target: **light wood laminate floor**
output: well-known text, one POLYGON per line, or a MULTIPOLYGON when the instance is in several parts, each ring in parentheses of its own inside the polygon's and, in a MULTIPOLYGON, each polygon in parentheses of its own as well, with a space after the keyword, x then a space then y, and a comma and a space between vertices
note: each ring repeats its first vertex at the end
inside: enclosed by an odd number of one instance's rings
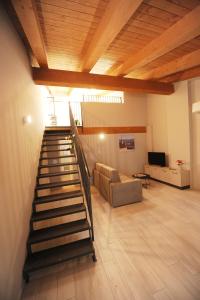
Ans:
POLYGON ((93 197, 93 206, 95 230, 95 247, 98 261, 94 264, 91 258, 87 257, 50 268, 37 273, 25 287, 23 296, 23 300, 142 300, 200 300, 200 192, 189 190, 182 191, 156 182, 151 182, 151 186, 147 189, 143 189, 144 202, 112 209, 99 194, 96 189, 92 187, 93 197))

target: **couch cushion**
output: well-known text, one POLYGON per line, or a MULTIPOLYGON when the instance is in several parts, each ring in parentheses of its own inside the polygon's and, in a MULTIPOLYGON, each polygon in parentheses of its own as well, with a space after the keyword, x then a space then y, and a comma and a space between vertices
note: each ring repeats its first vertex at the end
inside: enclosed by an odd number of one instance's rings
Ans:
POLYGON ((122 182, 129 182, 135 180, 131 177, 129 177, 125 175, 120 173, 119 175, 121 183, 122 182))
POLYGON ((109 178, 111 182, 119 182, 120 180, 119 174, 117 170, 105 165, 103 165, 101 166, 101 170, 100 172, 105 176, 109 178))

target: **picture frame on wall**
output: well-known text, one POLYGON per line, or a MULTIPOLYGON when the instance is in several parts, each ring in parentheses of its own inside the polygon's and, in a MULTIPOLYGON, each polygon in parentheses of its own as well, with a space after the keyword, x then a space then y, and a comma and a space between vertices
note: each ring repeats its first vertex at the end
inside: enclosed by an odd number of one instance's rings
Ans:
POLYGON ((133 136, 129 136, 126 135, 122 136, 119 138, 119 147, 120 151, 130 151, 135 149, 135 140, 133 136))

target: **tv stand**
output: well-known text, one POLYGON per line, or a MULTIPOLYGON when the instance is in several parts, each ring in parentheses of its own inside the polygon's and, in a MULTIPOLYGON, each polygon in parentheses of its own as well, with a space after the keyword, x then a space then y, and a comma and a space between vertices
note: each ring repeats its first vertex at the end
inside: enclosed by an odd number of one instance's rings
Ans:
POLYGON ((144 168, 144 172, 149 175, 150 175, 150 178, 169 185, 182 189, 190 188, 190 171, 184 169, 180 167, 175 169, 173 168, 165 167, 154 165, 145 165, 144 168))

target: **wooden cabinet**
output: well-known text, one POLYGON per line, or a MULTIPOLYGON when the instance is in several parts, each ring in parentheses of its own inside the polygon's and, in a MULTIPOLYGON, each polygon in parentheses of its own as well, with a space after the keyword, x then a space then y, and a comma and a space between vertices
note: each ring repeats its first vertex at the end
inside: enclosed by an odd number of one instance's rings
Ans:
POLYGON ((191 171, 180 168, 175 169, 167 167, 162 167, 154 165, 145 165, 144 167, 144 171, 145 173, 150 175, 151 178, 180 188, 189 188, 190 184, 190 172, 191 171))

